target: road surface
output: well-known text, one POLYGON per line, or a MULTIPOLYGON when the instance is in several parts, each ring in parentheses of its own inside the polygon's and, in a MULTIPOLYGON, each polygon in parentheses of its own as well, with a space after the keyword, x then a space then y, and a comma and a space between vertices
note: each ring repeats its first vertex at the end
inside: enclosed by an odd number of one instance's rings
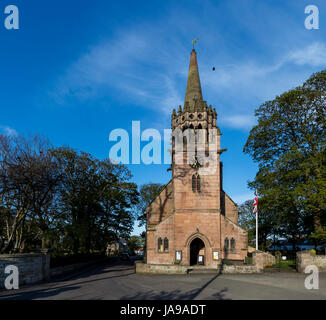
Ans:
POLYGON ((72 276, 58 279, 48 282, 22 288, 18 290, 0 292, 0 300, 19 300, 23 299, 58 300, 87 300, 91 299, 100 300, 119 300, 132 299, 143 300, 182 299, 186 300, 207 299, 212 300, 237 299, 326 299, 326 274, 319 274, 319 290, 306 290, 304 284, 306 274, 288 273, 268 273, 248 275, 225 275, 201 274, 179 275, 136 275, 133 262, 112 262, 105 265, 96 266, 72 276))

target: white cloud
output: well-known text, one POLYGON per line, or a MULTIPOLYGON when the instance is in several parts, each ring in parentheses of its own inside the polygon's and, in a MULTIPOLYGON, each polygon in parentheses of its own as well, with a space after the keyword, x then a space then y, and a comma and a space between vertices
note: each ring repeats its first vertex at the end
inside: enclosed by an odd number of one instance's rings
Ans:
POLYGON ((251 59, 235 57, 230 53, 223 34, 207 32, 208 26, 202 25, 199 16, 190 23, 180 24, 179 20, 190 21, 185 15, 181 20, 179 15, 170 14, 162 21, 158 21, 154 24, 138 24, 127 30, 121 30, 112 37, 92 46, 71 65, 57 82, 52 93, 58 102, 67 103, 72 99, 85 100, 101 97, 112 97, 123 103, 132 103, 132 105, 154 109, 162 113, 162 118, 170 115, 173 109, 183 102, 191 44, 189 38, 189 46, 184 47, 185 37, 189 37, 189 30, 193 30, 195 24, 201 34, 198 55, 200 74, 204 98, 215 107, 218 102, 218 113, 225 117, 225 124, 236 129, 247 129, 254 123, 253 110, 266 100, 272 99, 277 95, 302 83, 317 67, 326 65, 326 45, 322 42, 316 42, 299 49, 293 49, 293 44, 287 43, 288 47, 281 52, 264 52, 264 61, 253 51, 251 59), (214 47, 215 36, 221 41, 217 50, 205 51, 204 45, 214 47), (219 61, 215 65, 216 71, 212 71, 211 61, 219 61), (174 25, 172 33, 170 25, 174 25))
MULTIPOLYGON (((57 83, 54 93, 57 100, 62 102, 68 98, 73 97, 81 100, 93 98, 99 95, 111 94, 116 91, 120 93, 119 98, 133 99, 133 103, 160 110, 166 113, 170 113, 172 108, 182 104, 186 80, 186 72, 188 60, 183 51, 176 53, 175 49, 160 47, 151 46, 155 41, 152 34, 136 31, 132 33, 123 34, 114 40, 103 42, 93 47, 68 68, 66 72, 57 83), (156 50, 162 50, 158 55, 156 50)), ((261 100, 271 98, 281 90, 287 90, 286 83, 291 87, 293 82, 298 82, 297 74, 287 70, 286 74, 281 73, 282 68, 292 63, 300 66, 307 65, 312 67, 326 65, 326 44, 317 42, 299 50, 295 50, 283 55, 277 62, 260 65, 255 61, 245 61, 229 64, 224 63, 216 68, 216 72, 206 71, 211 70, 199 56, 200 72, 204 93, 207 92, 208 99, 214 95, 209 92, 218 93, 223 90, 227 95, 237 91, 242 95, 253 96, 261 100)), ((229 117, 229 122, 235 123, 237 127, 249 122, 249 118, 235 118, 229 117)))
POLYGON ((236 63, 228 64, 221 60, 220 66, 216 65, 216 71, 211 71, 211 67, 205 65, 201 68, 207 71, 201 73, 204 95, 208 101, 214 104, 214 101, 218 101, 217 110, 221 117, 219 123, 237 129, 250 129, 255 122, 254 116, 254 109, 267 100, 274 99, 274 97, 303 83, 309 75, 326 65, 326 44, 321 42, 316 42, 299 49, 293 49, 286 52, 279 56, 278 59, 269 59, 267 63, 259 63, 255 60, 240 61, 236 63))
POLYGON ((160 110, 170 114, 171 109, 182 102, 176 79, 185 68, 175 57, 175 53, 171 49, 154 46, 155 40, 151 32, 135 30, 120 34, 118 37, 100 43, 94 46, 67 69, 65 74, 58 81, 54 90, 50 93, 61 103, 72 97, 82 100, 108 95, 114 96, 116 92, 120 100, 127 99, 135 104, 160 110))
MULTIPOLYGON (((296 74, 298 73, 287 70, 287 74, 281 74, 281 69, 292 63, 300 66, 321 67, 326 65, 326 43, 315 42, 300 49, 296 49, 289 52, 280 57, 277 62, 261 65, 254 61, 243 61, 239 63, 231 64, 227 64, 217 68, 215 72, 207 72, 201 75, 207 85, 213 89, 222 88, 227 90, 229 89, 233 89, 237 90, 242 87, 248 89, 248 95, 254 94, 260 96, 266 96, 265 92, 273 92, 272 88, 279 88, 279 82, 283 80, 287 80, 298 75, 296 74), (278 77, 277 81, 274 80, 278 77)), ((289 89, 292 87, 288 88, 284 87, 283 90, 289 89)))
POLYGON ((324 43, 318 42, 314 42, 306 47, 298 50, 296 50, 288 54, 287 60, 291 62, 293 62, 298 65, 321 66, 325 66, 326 64, 326 44, 324 43))
POLYGON ((247 84, 254 80, 267 77, 269 75, 278 71, 290 63, 293 63, 300 66, 305 65, 312 67, 321 66, 326 66, 326 44, 321 42, 315 42, 300 49, 296 49, 282 55, 276 62, 263 65, 259 65, 256 61, 243 61, 239 63, 225 64, 217 69, 214 73, 210 72, 206 72, 203 76, 207 84, 215 87, 220 86, 229 87, 238 84, 247 84))
POLYGON ((252 127, 255 123, 255 120, 253 116, 245 115, 234 115, 230 116, 222 117, 221 122, 226 125, 234 128, 241 129, 248 129, 252 127))
POLYGON ((17 136, 18 134, 16 130, 8 126, 6 126, 0 125, 0 133, 1 131, 4 135, 11 136, 17 136))

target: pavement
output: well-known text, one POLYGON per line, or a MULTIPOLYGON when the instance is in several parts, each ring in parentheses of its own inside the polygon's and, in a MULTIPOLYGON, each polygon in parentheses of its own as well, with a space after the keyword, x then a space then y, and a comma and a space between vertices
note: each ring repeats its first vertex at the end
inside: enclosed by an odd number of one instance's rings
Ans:
POLYGON ((173 300, 177 299, 186 300, 241 300, 245 299, 266 300, 290 300, 294 299, 305 300, 315 299, 322 300, 326 299, 326 273, 319 273, 319 289, 307 290, 304 285, 305 278, 309 275, 294 273, 273 273, 251 274, 247 275, 241 274, 233 275, 219 274, 159 275, 136 275, 133 261, 127 262, 117 261, 92 267, 75 274, 54 279, 49 282, 23 287, 19 290, 5 291, 0 291, 0 300, 173 300))

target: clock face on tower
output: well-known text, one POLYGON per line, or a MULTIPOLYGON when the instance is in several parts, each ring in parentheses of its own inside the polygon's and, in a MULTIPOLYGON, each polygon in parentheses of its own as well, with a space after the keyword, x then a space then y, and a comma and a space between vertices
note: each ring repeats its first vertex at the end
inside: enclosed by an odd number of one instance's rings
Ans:
POLYGON ((190 165, 193 169, 197 169, 202 166, 202 161, 200 161, 200 158, 199 160, 196 154, 190 162, 190 165))

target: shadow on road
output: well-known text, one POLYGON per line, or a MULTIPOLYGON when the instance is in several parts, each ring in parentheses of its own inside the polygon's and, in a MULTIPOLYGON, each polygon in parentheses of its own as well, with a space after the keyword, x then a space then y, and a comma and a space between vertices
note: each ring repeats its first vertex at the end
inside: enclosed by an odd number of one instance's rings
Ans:
POLYGON ((0 297, 0 300, 30 300, 44 298, 48 298, 53 297, 64 292, 68 291, 77 290, 81 288, 78 286, 62 286, 64 287, 59 287, 49 288, 42 290, 38 290, 14 294, 10 294, 6 295, 0 297))
MULTIPOLYGON (((153 290, 146 292, 139 292, 135 294, 122 297, 121 300, 193 300, 201 294, 205 288, 206 288, 217 278, 222 274, 220 273, 214 276, 201 287, 186 292, 182 292, 181 290, 166 291, 162 291, 158 292, 153 290)), ((213 300, 232 300, 225 297, 225 293, 229 290, 226 287, 209 297, 213 300)))
MULTIPOLYGON (((79 297, 78 290, 83 290, 84 285, 89 283, 93 284, 98 282, 116 278, 124 278, 135 274, 135 268, 132 262, 123 262, 119 261, 114 263, 99 265, 89 270, 82 271, 78 274, 72 274, 64 279, 61 277, 53 279, 49 282, 23 288, 19 289, 21 290, 0 293, 0 300, 21 300, 44 299, 50 299, 56 296, 63 297, 62 293, 72 291, 76 292, 76 297, 79 297)), ((166 290, 157 291, 153 290, 145 291, 139 291, 135 293, 121 297, 117 297, 117 299, 124 300, 174 300, 178 299, 183 300, 191 300, 195 299, 215 280, 219 277, 221 273, 215 275, 198 288, 187 291, 183 291, 179 289, 173 290, 166 290)), ((209 296, 209 299, 218 300, 229 300, 225 295, 228 290, 229 289, 225 288, 209 296)), ((187 277, 192 277, 192 275, 188 275, 187 277)))
POLYGON ((110 269, 107 269, 109 265, 103 265, 89 271, 84 270, 82 274, 74 275, 69 276, 69 280, 61 278, 53 279, 47 283, 40 283, 33 286, 23 288, 17 291, 12 291, 7 294, 0 294, 0 300, 30 300, 44 298, 49 298, 64 292, 66 291, 77 290, 81 288, 81 285, 88 283, 93 283, 104 280, 116 278, 126 277, 135 274, 135 270, 134 266, 130 263, 126 262, 127 263, 119 263, 119 266, 110 265, 110 269), (110 274, 114 272, 122 272, 127 271, 128 273, 102 277, 102 275, 110 274), (88 277, 93 277, 91 280, 81 281, 85 278, 90 278, 88 277), (121 268, 123 265, 129 266, 126 268, 121 268), (101 275, 101 277, 96 278, 96 275, 101 275), (72 283, 64 283, 66 282, 70 282, 75 281, 72 283))
MULTIPOLYGON (((121 300, 194 300, 194 298, 198 295, 197 291, 199 290, 195 289, 187 292, 183 292, 180 290, 174 290, 169 292, 165 291, 155 292, 156 291, 140 292, 135 295, 127 296, 121 298, 121 300)), ((227 288, 224 288, 216 293, 210 297, 212 301, 213 300, 232 300, 224 296, 227 291, 227 288)))

